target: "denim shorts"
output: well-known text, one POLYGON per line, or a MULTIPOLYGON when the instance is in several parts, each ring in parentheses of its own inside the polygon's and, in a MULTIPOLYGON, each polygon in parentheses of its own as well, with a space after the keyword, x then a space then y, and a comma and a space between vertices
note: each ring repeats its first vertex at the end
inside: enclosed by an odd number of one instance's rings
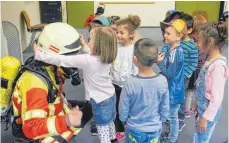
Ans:
POLYGON ((96 103, 92 98, 90 101, 92 105, 93 117, 94 115, 96 125, 103 126, 107 125, 113 121, 116 116, 116 97, 115 95, 111 97, 110 98, 103 101, 99 103, 96 103))

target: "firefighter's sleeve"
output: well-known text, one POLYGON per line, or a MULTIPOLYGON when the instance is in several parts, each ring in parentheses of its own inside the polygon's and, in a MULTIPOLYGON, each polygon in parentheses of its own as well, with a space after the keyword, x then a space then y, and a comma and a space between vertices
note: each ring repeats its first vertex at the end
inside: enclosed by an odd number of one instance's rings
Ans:
POLYGON ((35 87, 37 88, 32 88, 25 93, 25 96, 23 96, 22 108, 25 108, 23 114, 22 113, 23 127, 23 131, 26 137, 33 139, 36 139, 60 134, 68 129, 65 120, 65 116, 50 116, 49 118, 49 105, 47 99, 48 93, 46 89, 39 88, 35 87))

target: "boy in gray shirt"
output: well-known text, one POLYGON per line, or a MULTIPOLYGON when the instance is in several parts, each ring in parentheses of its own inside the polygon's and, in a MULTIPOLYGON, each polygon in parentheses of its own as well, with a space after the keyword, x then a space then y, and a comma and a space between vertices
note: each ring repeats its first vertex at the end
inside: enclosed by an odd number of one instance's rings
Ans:
POLYGON ((160 134, 162 127, 162 122, 166 121, 169 114, 169 93, 167 79, 162 75, 155 73, 152 68, 152 64, 157 62, 158 50, 156 46, 151 39, 144 38, 137 41, 134 46, 134 54, 133 61, 135 65, 139 68, 139 72, 137 76, 130 78, 126 81, 122 90, 119 105, 119 118, 125 126, 126 142, 148 143, 152 142, 156 142, 159 140, 160 134))

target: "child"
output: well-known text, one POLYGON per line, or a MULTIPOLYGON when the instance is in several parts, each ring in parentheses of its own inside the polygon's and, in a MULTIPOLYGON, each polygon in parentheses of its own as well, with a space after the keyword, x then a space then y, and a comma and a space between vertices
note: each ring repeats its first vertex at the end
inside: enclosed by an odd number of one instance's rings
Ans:
POLYGON ((162 129, 162 122, 164 122, 168 116, 169 112, 169 95, 167 79, 163 76, 154 72, 152 68, 153 63, 157 63, 158 50, 156 46, 151 39, 145 38, 139 40, 135 43, 134 50, 134 54, 133 61, 135 65, 139 68, 139 72, 137 76, 130 78, 126 81, 121 93, 120 101, 119 106, 119 117, 122 122, 125 126, 126 142, 129 143, 133 142, 140 143, 156 143, 159 141, 160 133, 162 129))
MULTIPOLYGON (((132 76, 137 74, 137 68, 132 62, 134 46, 132 42, 132 41, 134 37, 135 31, 140 25, 141 20, 138 16, 134 15, 129 15, 128 18, 122 19, 120 20, 116 23, 118 43, 118 53, 116 59, 113 64, 111 68, 111 73, 110 73, 112 80, 112 82, 115 88, 115 91, 117 99, 116 110, 117 108, 117 114, 115 123, 117 132, 124 132, 124 128, 118 116, 118 103, 119 103, 120 95, 123 85, 124 81, 132 76)), ((119 136, 119 134, 116 135, 119 136)))
MULTIPOLYGON (((198 64, 196 69, 193 73, 190 79, 189 85, 189 89, 194 90, 194 93, 196 93, 195 90, 195 86, 194 84, 199 74, 200 70, 204 64, 207 58, 207 54, 202 52, 198 50, 198 64)), ((195 43, 196 43, 198 28, 201 24, 203 24, 207 23, 207 20, 201 15, 195 15, 193 16, 194 22, 194 26, 193 31, 190 35, 191 38, 194 39, 195 43)), ((195 113, 196 111, 196 95, 192 97, 192 103, 190 112, 191 112, 195 113)), ((188 104, 186 104, 186 108, 188 108, 191 106, 188 104)))
POLYGON ((196 143, 209 143, 215 127, 220 117, 222 110, 222 102, 224 94, 224 89, 225 83, 229 75, 226 58, 222 56, 221 52, 224 45, 227 41, 228 35, 228 27, 221 22, 216 24, 205 24, 200 27, 198 32, 197 41, 197 46, 199 50, 208 54, 209 55, 207 60, 202 68, 196 81, 196 89, 198 98, 197 99, 197 108, 198 116, 196 126, 196 132, 193 141, 196 143))
MULTIPOLYGON (((112 139, 114 142, 115 136, 115 127, 113 121, 116 115, 116 110, 115 106, 116 100, 115 91, 113 86, 109 75, 111 64, 115 59, 117 54, 117 40, 115 31, 108 27, 99 27, 91 30, 90 35, 90 39, 89 46, 91 50, 91 54, 85 54, 68 56, 60 55, 48 54, 41 52, 37 49, 35 49, 36 54, 35 55, 35 59, 48 63, 51 63, 58 66, 69 67, 75 67, 83 70, 84 83, 86 95, 85 94, 86 98, 89 98, 92 105, 92 108, 99 136, 101 143, 110 143, 112 139)), ((64 48, 58 47, 62 50, 66 50, 64 48)))
POLYGON ((184 60, 183 49, 181 46, 180 42, 182 37, 186 34, 187 30, 187 29, 186 25, 184 21, 180 19, 176 19, 168 23, 161 22, 161 28, 165 31, 164 38, 166 43, 169 43, 162 49, 163 53, 160 53, 158 57, 158 65, 163 75, 165 75, 168 81, 169 90, 170 98, 170 113, 169 117, 170 121, 170 132, 169 139, 171 143, 173 143, 177 141, 178 135, 179 122, 178 117, 178 111, 180 107, 180 106, 184 101, 184 60))
POLYGON ((88 26, 88 29, 90 33, 91 29, 96 28, 94 27, 107 26, 111 26, 111 24, 107 17, 103 16, 97 16, 97 18, 96 16, 88 26))
MULTIPOLYGON (((107 17, 103 16, 99 15, 101 16, 97 16, 89 23, 88 24, 88 28, 89 32, 94 28, 99 27, 110 26, 110 22, 107 17)), ((91 52, 90 49, 86 43, 82 35, 80 37, 80 42, 82 47, 79 52, 79 54, 89 53, 91 52)), ((92 117, 91 124, 90 133, 92 136, 96 136, 98 133, 97 134, 97 129, 95 123, 94 117, 92 117)), ((87 99, 85 100, 89 100, 91 99, 87 99)), ((90 40, 90 36, 89 39, 87 40, 90 40)))
MULTIPOLYGON (((184 13, 177 10, 170 10, 166 12, 166 16, 164 20, 162 21, 168 23, 172 21, 172 20, 179 19, 181 15, 185 14, 184 13)), ((161 29, 162 33, 162 35, 164 35, 164 31, 165 30, 161 29)), ((163 39, 163 42, 165 42, 165 39, 163 39)))
POLYGON ((179 111, 180 115, 179 118, 180 122, 179 131, 181 131, 185 125, 184 122, 184 118, 190 118, 190 106, 192 98, 191 98, 190 94, 186 94, 187 89, 189 84, 190 79, 193 73, 196 69, 198 64, 198 49, 195 45, 195 44, 194 40, 190 37, 190 35, 193 31, 194 22, 192 16, 188 14, 184 14, 179 18, 185 21, 187 28, 187 33, 184 35, 183 40, 181 43, 182 49, 183 47, 184 61, 184 72, 185 98, 185 103, 181 105, 181 107, 179 111))

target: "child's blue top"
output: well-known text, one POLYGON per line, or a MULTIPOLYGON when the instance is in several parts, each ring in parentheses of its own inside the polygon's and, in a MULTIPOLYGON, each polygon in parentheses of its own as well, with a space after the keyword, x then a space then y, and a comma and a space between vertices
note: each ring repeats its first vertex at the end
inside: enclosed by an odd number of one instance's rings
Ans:
POLYGON ((160 69, 162 74, 167 78, 168 82, 170 99, 170 104, 182 104, 184 101, 184 60, 183 49, 180 44, 180 46, 178 46, 172 50, 170 50, 170 44, 166 45, 162 48, 162 52, 166 53, 165 54, 165 59, 157 63, 160 69))
POLYGON ((126 81, 122 90, 119 105, 119 117, 122 122, 126 123, 126 127, 132 130, 136 130, 140 132, 158 132, 162 127, 162 122, 165 122, 169 114, 169 95, 167 79, 162 75, 158 74, 158 75, 151 77, 142 77, 138 76, 130 78, 126 81))

